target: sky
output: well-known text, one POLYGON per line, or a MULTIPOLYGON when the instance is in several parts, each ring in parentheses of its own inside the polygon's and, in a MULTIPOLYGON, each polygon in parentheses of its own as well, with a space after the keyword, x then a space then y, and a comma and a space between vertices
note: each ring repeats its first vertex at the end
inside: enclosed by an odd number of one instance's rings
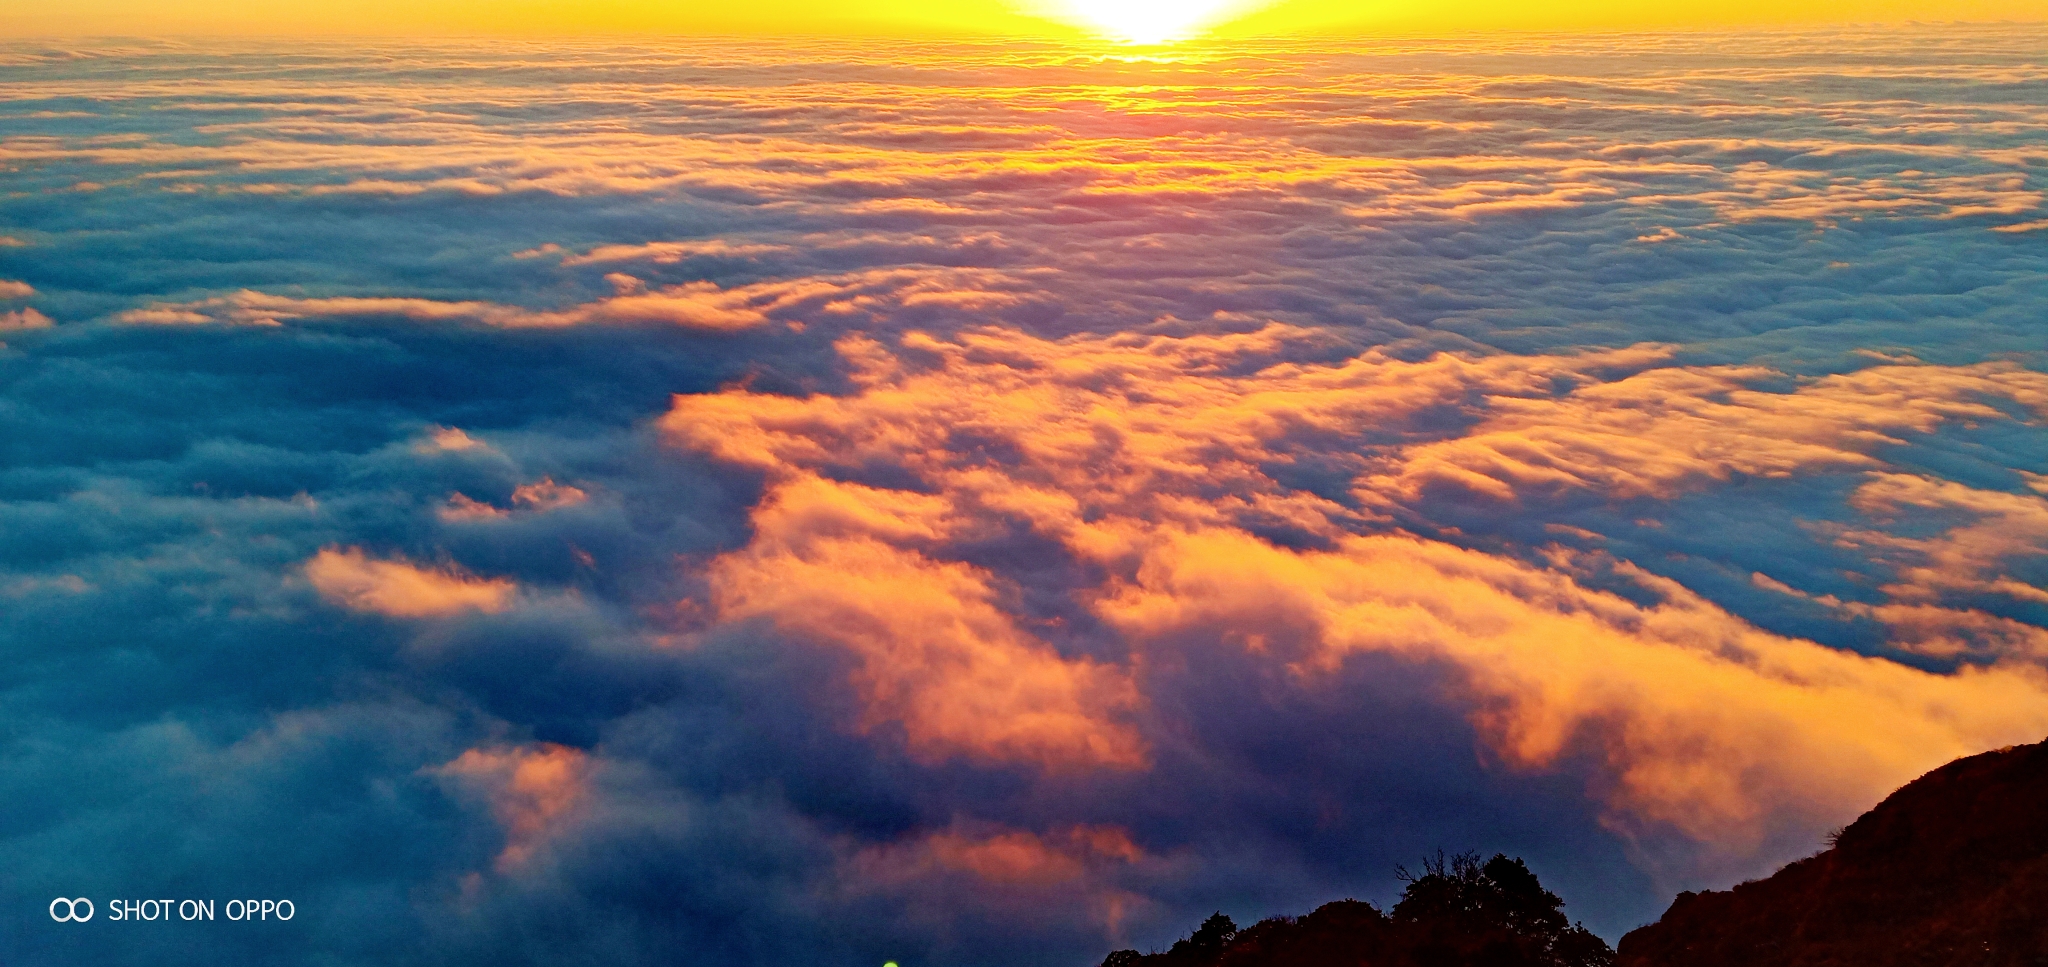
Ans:
POLYGON ((1536 4, 1510 0, 1016 0, 875 0, 857 5, 810 0, 776 0, 724 5, 648 0, 308 0, 287 4, 256 0, 74 0, 60 4, 14 4, 0 11, 0 36, 427 35, 516 34, 543 38, 624 33, 849 36, 984 36, 1109 37, 1150 43, 1200 34, 1246 37, 1317 35, 1366 36, 1545 30, 1705 29, 1773 25, 2048 20, 2040 4, 2031 0, 1687 0, 1653 4, 1622 0, 1581 0, 1536 4))
POLYGON ((1956 27, 1206 41, 1139 50, 1096 39, 32 40, 0 45, 0 751, 0 945, 11 963, 1085 965, 1117 947, 1162 948, 1216 909, 1239 921, 1399 893, 1396 868, 1439 850, 1516 854, 1608 939, 1657 916, 1679 890, 1725 887, 1804 855, 1895 787, 1953 758, 2048 735, 2048 77, 2040 28, 1956 27), (111 902, 289 898, 291 921, 112 921, 111 902), (102 911, 88 924, 49 921, 49 898, 89 897, 102 911))

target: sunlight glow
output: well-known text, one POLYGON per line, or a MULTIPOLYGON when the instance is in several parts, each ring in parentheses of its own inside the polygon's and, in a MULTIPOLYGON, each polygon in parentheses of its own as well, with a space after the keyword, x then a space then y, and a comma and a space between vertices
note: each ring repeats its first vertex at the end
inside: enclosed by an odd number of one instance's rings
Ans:
POLYGON ((1046 17, 1082 27, 1117 41, 1134 44, 1163 44, 1189 39, 1218 23, 1240 15, 1261 4, 1239 0, 1045 0, 1034 12, 1046 17))

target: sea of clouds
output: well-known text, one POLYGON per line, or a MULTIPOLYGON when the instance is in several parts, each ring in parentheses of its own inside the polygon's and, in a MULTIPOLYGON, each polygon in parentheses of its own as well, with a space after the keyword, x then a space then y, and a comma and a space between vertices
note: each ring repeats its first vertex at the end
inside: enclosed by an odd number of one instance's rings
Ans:
POLYGON ((0 939, 16 963, 1092 964, 1113 946, 1159 947, 1219 907, 1239 920, 1397 892, 1394 868, 1442 847, 1516 853, 1608 937, 1658 915, 1672 894, 1762 875, 1935 764, 2048 733, 2048 42, 2035 27, 1874 32, 1194 46, 1160 58, 1042 44, 11 44, 0 48, 0 848, 0 939), (45 921, 50 897, 291 899, 290 923, 45 921))

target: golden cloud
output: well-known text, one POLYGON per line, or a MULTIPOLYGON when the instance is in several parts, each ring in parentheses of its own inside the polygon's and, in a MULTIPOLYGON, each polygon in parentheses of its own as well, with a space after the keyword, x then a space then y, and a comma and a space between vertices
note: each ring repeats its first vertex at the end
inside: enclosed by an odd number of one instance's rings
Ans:
MULTIPOLYGON (((518 486, 512 494, 511 503, 519 510, 540 513, 576 506, 588 501, 588 493, 575 486, 557 483, 549 476, 538 481, 518 486)), ((510 511, 455 492, 437 511, 437 517, 444 522, 458 523, 502 519, 511 516, 510 511)))
POLYGON ((1078 825, 1043 834, 1011 829, 977 830, 957 824, 904 841, 867 847, 853 857, 850 865, 859 880, 869 882, 922 882, 947 873, 963 873, 990 884, 1054 888, 1084 879, 1091 867, 1139 863, 1149 859, 1121 827, 1078 825))
POLYGON ((511 579, 474 577, 456 566, 422 567, 400 558, 381 560, 368 557, 359 547, 324 548, 303 567, 307 578, 323 598, 344 608, 399 618, 447 617, 468 612, 497 613, 510 608, 518 587, 511 579))
POLYGON ((54 323, 47 316, 33 308, 25 308, 0 314, 0 332, 42 329, 50 328, 54 323))
POLYGON ((930 498, 804 477, 779 486, 752 516, 758 538, 748 549, 721 557, 710 568, 712 600, 720 617, 731 622, 764 617, 784 632, 844 647, 859 659, 854 681, 865 703, 864 730, 892 723, 902 728, 912 753, 928 761, 961 755, 996 761, 1030 762, 1050 768, 1092 766, 1129 768, 1144 764, 1144 746, 1133 731, 1113 718, 1136 703, 1136 691, 1122 670, 1081 658, 1066 658, 1024 630, 999 605, 999 593, 989 572, 955 561, 934 560, 914 549, 920 543, 935 544, 948 528, 944 512, 930 498))
POLYGON ((289 320, 388 317, 427 323, 474 323, 510 329, 613 325, 669 325, 709 332, 734 332, 778 321, 799 329, 810 319, 914 307, 981 309, 1017 301, 1017 295, 995 290, 1010 281, 990 270, 911 268, 766 281, 725 289, 706 281, 647 289, 641 279, 618 272, 605 276, 615 289, 609 297, 556 309, 540 309, 474 300, 453 301, 406 297, 341 297, 297 298, 250 290, 185 302, 165 302, 117 313, 115 321, 138 325, 280 325, 289 320))
POLYGON ((1492 394, 1485 421, 1465 435, 1404 449, 1387 470, 1362 479, 1357 495, 1369 504, 1413 503, 1433 488, 1445 487, 1512 502, 1522 494, 1580 490, 1614 498, 1665 497, 1732 476, 1785 477, 1802 471, 1874 469, 1884 466, 1871 451, 1903 442, 1900 434, 1929 432, 1944 422, 2004 419, 1994 402, 2007 400, 2048 415, 2048 376, 2006 361, 1961 367, 1881 366, 1806 382, 1788 393, 1760 391, 1748 385, 1780 375, 1758 366, 1655 369, 1612 382, 1586 386, 1562 398, 1492 394))
POLYGON ((1109 937, 1123 938, 1127 922, 1154 906, 1146 897, 1117 885, 1133 871, 1156 874, 1171 862, 1144 851, 1121 826, 1078 824, 1041 832, 957 821, 947 827, 915 834, 897 841, 858 847, 845 854, 833 878, 838 890, 853 897, 892 894, 915 908, 968 901, 994 916, 1043 918, 1052 910, 1067 918, 1099 925, 1109 937))
POLYGON ((1307 676, 1332 670, 1353 652, 1379 652, 1456 668, 1453 684, 1494 751, 1512 766, 1542 768, 1578 751, 1600 756, 1610 770, 1610 820, 1625 830, 1643 823, 1666 824, 1698 839, 1740 848, 1753 845, 1769 812, 1849 816, 1935 763, 2048 733, 2048 676, 2032 664, 1963 669, 1947 676, 1761 631, 1677 584, 1620 562, 1615 569, 1662 599, 1648 606, 1580 585, 1565 567, 1541 568, 1493 555, 1406 536, 1349 537, 1329 551, 1289 551, 1229 529, 1174 534, 1151 551, 1135 576, 1097 608, 1131 638, 1156 649, 1193 633, 1250 643, 1292 634, 1292 670, 1307 676))
POLYGON ((507 840, 494 865, 500 873, 511 873, 527 865, 537 851, 587 797, 588 756, 580 750, 551 743, 468 749, 455 759, 429 771, 488 803, 507 840))
MULTIPOLYGON (((1140 671, 1197 635, 1246 647, 1310 683, 1358 653, 1380 653, 1451 671, 1446 687, 1505 765, 1540 770, 1581 755, 1605 764, 1596 789, 1617 829, 1663 828, 1742 850, 1784 817, 1840 820, 1933 764, 2048 732, 2048 678, 2034 662, 1993 660, 1942 674, 1765 632, 1681 586, 1629 564, 1552 549, 1547 566, 1387 530, 1394 512, 1419 513, 1441 482, 1503 501, 1572 487, 1612 496, 1660 497, 1730 476, 1882 468, 1876 449, 1951 421, 2008 419, 2001 403, 2042 411, 2048 379, 2005 363, 1958 367, 1885 365, 1771 392, 1751 385, 1781 376, 1756 367, 1678 367, 1655 345, 1587 355, 1395 358, 1373 351, 1331 366, 1288 363, 1286 354, 1326 337, 1273 324, 1249 333, 1177 337, 1131 334, 1050 340, 993 328, 942 340, 910 332, 895 351, 857 334, 839 342, 855 392, 794 398, 735 389, 677 399, 661 426, 674 443, 768 475, 752 542, 708 567, 719 619, 763 621, 853 654, 865 728, 898 725, 915 753, 1063 766, 1142 766, 1144 737, 1124 714, 1144 707, 1140 671), (1022 576, 963 562, 960 548, 1012 527, 1054 541, 1101 578, 1072 594, 1129 647, 1127 664, 1063 654, 1057 630, 1028 624, 1012 602, 1022 576), (1310 457, 1353 469, 1356 506, 1281 485, 1274 468, 1310 457), (1582 583, 1593 569, 1634 584, 1653 600, 1644 604, 1582 583), (1466 431, 1430 430, 1445 406, 1477 415, 1466 431), (1277 525, 1306 536, 1304 546, 1281 546, 1253 534, 1277 525), (895 489, 854 481, 883 465, 909 480, 895 489)), ((2008 528, 1998 542, 1966 528, 1914 548, 1948 582, 1985 582, 1989 561, 2035 538, 2008 528)), ((1857 499, 1865 507, 1941 499, 1879 475, 1857 499)), ((2004 495, 1985 506, 2018 521, 2039 500, 2004 495)))

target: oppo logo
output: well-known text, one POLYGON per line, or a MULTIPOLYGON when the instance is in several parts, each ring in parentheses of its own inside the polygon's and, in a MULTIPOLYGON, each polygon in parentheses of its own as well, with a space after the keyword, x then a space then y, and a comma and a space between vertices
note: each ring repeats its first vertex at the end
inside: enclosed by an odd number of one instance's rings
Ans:
POLYGON ((59 922, 83 922, 91 920, 95 912, 92 902, 86 898, 67 899, 59 897, 53 900, 48 908, 52 919, 59 922), (76 908, 82 904, 85 909, 81 915, 76 908), (63 915, 59 915, 59 905, 64 907, 63 915))

